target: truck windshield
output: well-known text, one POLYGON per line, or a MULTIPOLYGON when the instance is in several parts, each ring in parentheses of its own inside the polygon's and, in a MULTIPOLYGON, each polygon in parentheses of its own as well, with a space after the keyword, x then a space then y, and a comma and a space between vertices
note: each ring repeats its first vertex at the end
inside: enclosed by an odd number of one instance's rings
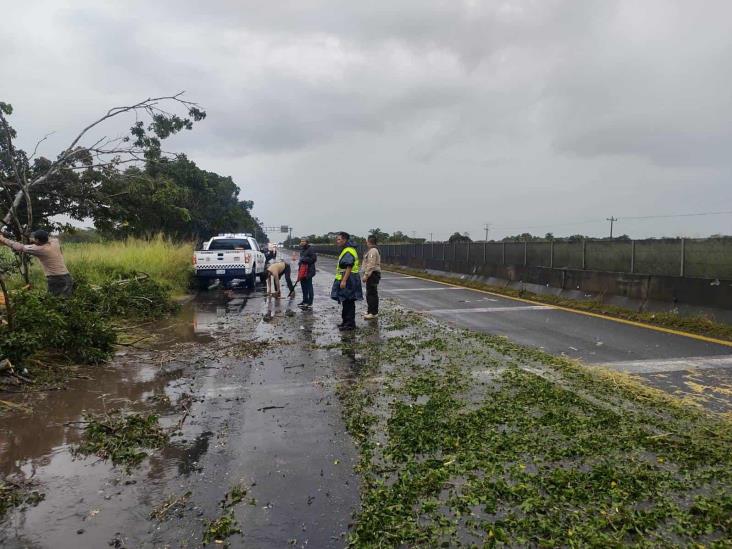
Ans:
POLYGON ((237 249, 250 250, 251 248, 249 241, 245 239, 214 239, 210 244, 208 250, 235 250, 237 249))

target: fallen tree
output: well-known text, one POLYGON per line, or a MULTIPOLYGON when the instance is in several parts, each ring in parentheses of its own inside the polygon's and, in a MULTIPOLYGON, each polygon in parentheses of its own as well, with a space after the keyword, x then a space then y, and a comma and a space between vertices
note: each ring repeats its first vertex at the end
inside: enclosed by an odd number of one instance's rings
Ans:
MULTIPOLYGON (((110 198, 103 193, 103 183, 111 177, 118 177, 120 165, 140 163, 150 164, 178 157, 162 149, 162 141, 179 132, 192 129, 194 123, 203 120, 207 114, 195 103, 185 100, 182 93, 145 99, 129 105, 114 107, 84 126, 53 160, 38 156, 38 148, 51 134, 38 140, 31 155, 16 146, 17 132, 8 122, 13 110, 12 104, 0 101, 0 210, 1 214, 0 229, 10 238, 27 243, 32 231, 37 228, 55 228, 54 216, 65 214, 79 220, 87 218, 110 198), (121 117, 131 117, 133 121, 128 134, 112 136, 106 134, 121 117)), ((15 326, 15 310, 6 280, 13 272, 20 272, 26 283, 30 282, 28 257, 23 253, 0 257, 0 294, 2 301, 0 308, 0 327, 12 331, 15 326)))
MULTIPOLYGON (((81 129, 67 146, 52 160, 37 156, 38 148, 51 134, 39 139, 31 155, 14 145, 17 133, 7 119, 14 112, 11 104, 0 101, 0 207, 3 211, 2 224, 17 240, 27 242, 33 227, 53 225, 49 218, 62 213, 78 219, 89 217, 93 209, 107 198, 100 191, 101 184, 109 177, 116 174, 122 164, 153 162, 177 156, 162 149, 163 140, 183 130, 192 130, 193 123, 204 119, 206 114, 197 104, 184 100, 182 93, 146 99, 127 106, 114 107, 81 129), (128 135, 108 136, 103 133, 122 116, 135 117, 128 135)), ((28 262, 22 259, 17 264, 27 281, 28 262)))

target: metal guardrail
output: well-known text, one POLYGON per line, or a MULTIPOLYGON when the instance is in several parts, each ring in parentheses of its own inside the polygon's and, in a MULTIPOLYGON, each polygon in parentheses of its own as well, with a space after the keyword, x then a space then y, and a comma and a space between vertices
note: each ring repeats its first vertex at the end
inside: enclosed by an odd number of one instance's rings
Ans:
MULTIPOLYGON (((432 242, 421 244, 378 244, 381 254, 385 261, 421 259, 427 261, 457 262, 478 265, 526 266, 611 272, 634 274, 732 280, 732 238, 706 239, 683 239, 659 239, 620 241, 597 240, 565 241, 484 242, 462 243, 432 242)), ((336 245, 312 245, 320 253, 336 253, 336 245)), ((357 245, 360 255, 365 251, 365 245, 357 245)))

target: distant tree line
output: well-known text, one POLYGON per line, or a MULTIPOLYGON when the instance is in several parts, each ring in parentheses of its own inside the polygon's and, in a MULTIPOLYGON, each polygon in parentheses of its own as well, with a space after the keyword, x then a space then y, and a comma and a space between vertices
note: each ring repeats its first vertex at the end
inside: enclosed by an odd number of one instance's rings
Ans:
MULTIPOLYGON (((630 237, 624 234, 613 238, 608 237, 600 238, 577 234, 565 237, 556 237, 551 233, 547 233, 543 236, 536 235, 526 232, 520 234, 507 236, 499 240, 489 240, 489 242, 520 242, 543 241, 574 242, 592 238, 594 240, 631 241, 630 237)), ((448 238, 448 243, 473 242, 467 233, 462 233, 456 232, 448 238)))
MULTIPOLYGON (((401 243, 420 244, 426 242, 425 238, 410 237, 401 231, 396 231, 390 234, 378 228, 375 228, 370 230, 367 236, 351 235, 351 241, 357 244, 361 244, 365 243, 367 237, 372 235, 376 237, 379 243, 401 243)), ((311 244, 333 244, 338 231, 332 231, 321 235, 317 235, 313 234, 304 236, 311 244)), ((298 244, 301 237, 294 237, 283 242, 287 246, 293 246, 298 244)))
MULTIPOLYGON (((600 237, 577 234, 562 237, 558 237, 550 232, 542 236, 526 232, 520 234, 507 236, 499 240, 489 240, 489 242, 527 242, 538 241, 575 242, 580 242, 584 240, 629 242, 633 239, 626 234, 610 237, 600 237)), ((448 239, 448 243, 463 242, 472 242, 472 239, 465 233, 454 232, 448 239)), ((732 236, 718 234, 714 234, 706 238, 711 239, 730 239, 732 236)), ((657 240, 679 239, 682 237, 660 237, 656 238, 649 238, 649 240, 657 240)))
MULTIPOLYGON (((519 234, 507 236, 499 240, 492 239, 488 242, 523 242, 550 241, 571 243, 586 240, 600 241, 631 242, 631 237, 626 234, 612 237, 593 237, 581 234, 575 234, 559 238, 550 232, 542 236, 526 232, 519 234)), ((400 231, 389 234, 376 227, 368 233, 377 237, 378 242, 392 244, 421 244, 427 242, 425 238, 410 237, 400 231)), ((312 244, 332 244, 335 240, 336 232, 330 232, 322 235, 310 235, 306 237, 312 244)), ((447 240, 448 244, 459 243, 469 243, 473 241, 468 233, 462 233, 455 231, 447 240)), ((352 236, 352 241, 357 244, 364 243, 366 237, 358 236, 352 236)), ((707 238, 714 239, 730 239, 732 236, 714 234, 707 238)), ((300 237, 285 240, 287 246, 297 245, 300 237)))
POLYGON ((624 234, 619 236, 611 237, 590 237, 586 235, 576 234, 564 237, 555 237, 553 233, 549 232, 543 236, 535 235, 528 233, 524 233, 516 235, 504 237, 501 241, 508 242, 541 241, 575 242, 581 241, 586 239, 616 241, 630 241, 631 239, 628 235, 624 234))
POLYGON ((163 159, 140 167, 134 166, 104 180, 99 187, 99 193, 106 197, 90 212, 96 228, 102 236, 117 238, 134 237, 147 238, 159 233, 180 240, 191 240, 204 239, 221 232, 250 232, 260 240, 267 240, 260 223, 252 214, 253 202, 239 199, 239 189, 231 177, 203 170, 183 154, 173 159, 163 159))

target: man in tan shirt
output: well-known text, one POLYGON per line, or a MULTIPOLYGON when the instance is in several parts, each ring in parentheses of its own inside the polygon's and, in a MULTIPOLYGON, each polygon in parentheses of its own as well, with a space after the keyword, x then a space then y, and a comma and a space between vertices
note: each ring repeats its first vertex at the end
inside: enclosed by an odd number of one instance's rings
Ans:
POLYGON ((291 269, 290 264, 282 260, 274 260, 267 268, 267 294, 280 298, 281 294, 280 279, 284 274, 290 294, 294 291, 294 286, 291 279, 291 269), (274 288, 270 289, 273 284, 274 288))
POLYGON ((32 244, 23 244, 7 238, 0 234, 0 243, 8 246, 17 252, 25 253, 38 259, 46 276, 49 293, 58 296, 69 296, 73 291, 73 281, 66 267, 58 239, 49 239, 48 232, 41 230, 37 230, 31 236, 32 244))
POLYGON ((366 286, 366 290, 367 312, 364 316, 365 319, 377 319, 379 306, 378 285, 381 277, 380 254, 377 245, 377 241, 375 236, 371 235, 367 239, 367 251, 364 256, 361 268, 362 272, 362 279, 366 286))

